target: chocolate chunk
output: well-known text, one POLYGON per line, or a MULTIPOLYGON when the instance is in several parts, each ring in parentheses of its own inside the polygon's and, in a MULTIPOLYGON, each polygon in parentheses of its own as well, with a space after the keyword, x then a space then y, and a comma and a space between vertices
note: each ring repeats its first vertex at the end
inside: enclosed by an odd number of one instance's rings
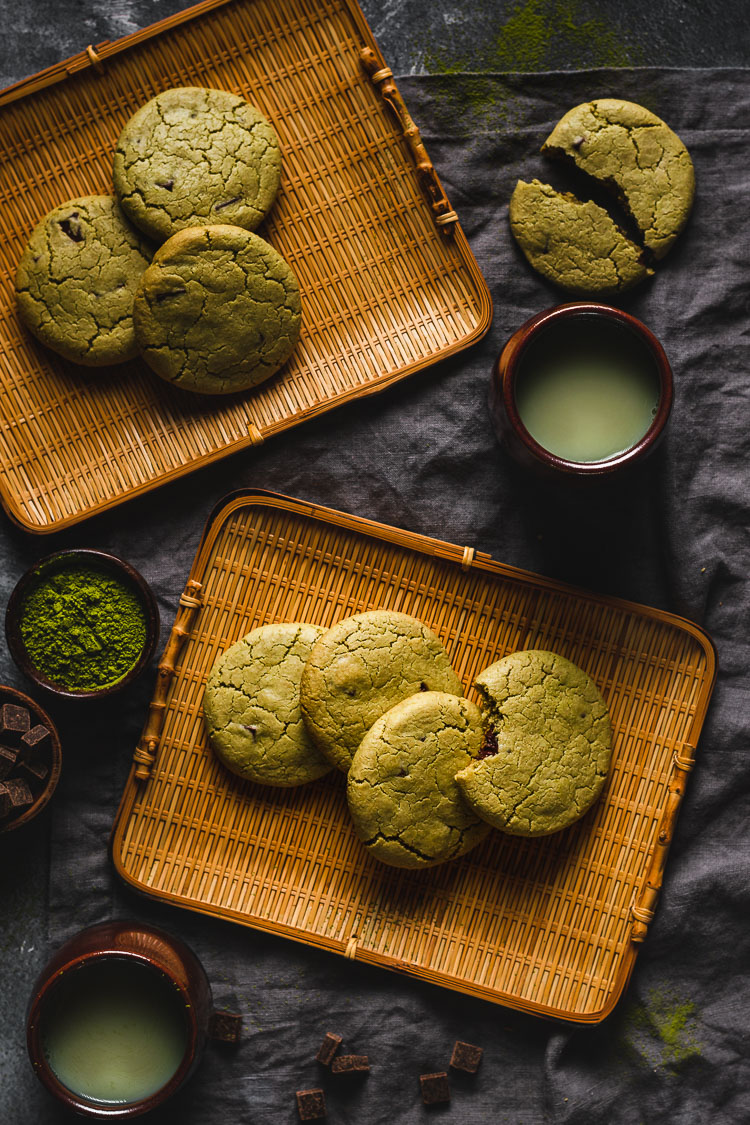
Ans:
POLYGON ((8 777, 14 771, 16 764, 18 755, 18 751, 12 748, 0 745, 0 781, 8 777))
POLYGON ((79 243, 85 239, 79 223, 75 221, 79 219, 79 212, 73 212, 69 219, 60 220, 59 225, 65 234, 73 241, 79 243))
POLYGON ((20 740, 20 751, 22 759, 29 756, 28 751, 46 750, 50 744, 50 733, 47 727, 41 724, 36 724, 24 733, 20 740))
POLYGON ((49 769, 46 763, 44 754, 30 754, 20 760, 20 770, 25 771, 37 782, 41 782, 45 780, 49 773, 49 769))
POLYGON ((490 727, 485 730, 484 735, 483 743, 477 755, 477 759, 483 759, 497 754, 499 749, 497 739, 497 735, 494 729, 490 727))
POLYGON ((450 1102, 450 1091, 447 1072, 439 1072, 439 1073, 420 1075, 420 1084, 422 1097, 424 1105, 433 1105, 450 1102))
POLYGON ((342 1037, 334 1033, 326 1033, 326 1035, 315 1057, 316 1061, 326 1066, 330 1065, 342 1041, 342 1037))
POLYGON ((332 1073, 337 1074, 342 1074, 369 1073, 370 1068, 368 1055, 338 1055, 333 1060, 331 1066, 332 1073))
POLYGON ((482 1048, 460 1041, 456 1041, 454 1046, 450 1064, 452 1068, 472 1074, 476 1073, 482 1060, 483 1052, 482 1048))
POLYGON ((319 1120, 325 1118, 326 1114, 325 1097, 322 1089, 311 1089, 307 1090, 297 1091, 296 1096, 299 1115, 302 1121, 319 1120))
POLYGON ((29 731, 31 723, 29 711, 24 707, 14 704, 5 704, 0 707, 0 737, 10 737, 15 743, 20 736, 29 731))
POLYGON ((15 816, 33 803, 33 796, 26 782, 22 780, 12 778, 0 783, 0 820, 15 816))
POLYGON ((240 1041, 242 1036, 242 1015, 226 1010, 214 1010, 210 1018, 208 1034, 211 1039, 229 1043, 236 1043, 240 1041))

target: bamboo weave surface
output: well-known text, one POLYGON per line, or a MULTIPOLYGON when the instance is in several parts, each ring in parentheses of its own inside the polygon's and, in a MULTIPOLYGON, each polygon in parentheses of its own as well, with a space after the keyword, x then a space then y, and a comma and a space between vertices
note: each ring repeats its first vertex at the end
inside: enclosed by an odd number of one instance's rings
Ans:
POLYGON ((0 95, 0 498, 10 515, 31 531, 54 531, 351 399, 374 391, 468 345, 488 328, 492 310, 488 293, 460 228, 441 232, 424 197, 408 147, 359 60, 360 49, 376 45, 354 0, 212 0, 116 44, 99 45, 92 61, 85 53, 0 95), (290 263, 300 280, 303 304, 302 340, 281 374, 255 391, 227 399, 192 396, 158 380, 141 361, 96 371, 71 365, 35 342, 16 319, 13 285, 17 264, 32 228, 47 211, 73 196, 110 191, 114 142, 131 114, 159 91, 177 85, 202 85, 236 91, 258 106, 276 128, 283 149, 282 192, 261 232, 290 263))
POLYGON ((138 784, 132 772, 119 810, 112 843, 115 866, 127 882, 160 899, 276 933, 538 1014, 594 1023, 612 1010, 636 958, 637 917, 650 918, 648 882, 657 886, 682 788, 675 785, 675 756, 688 770, 711 692, 715 668, 712 645, 698 628, 660 611, 585 594, 455 547, 270 494, 250 493, 230 499, 212 518, 190 575, 203 585, 203 604, 180 657, 169 694, 159 750, 151 779, 138 784), (488 664, 516 648, 548 647, 574 660, 593 677, 609 704, 615 737, 612 769, 602 798, 577 825, 552 837, 527 841, 495 834, 461 860, 419 872, 395 870, 378 865, 355 838, 339 774, 294 790, 273 790, 242 782, 219 765, 208 747, 202 720, 202 692, 216 657, 249 630, 271 621, 302 620, 328 627, 346 614, 383 607, 413 614, 439 633, 465 686, 488 664))

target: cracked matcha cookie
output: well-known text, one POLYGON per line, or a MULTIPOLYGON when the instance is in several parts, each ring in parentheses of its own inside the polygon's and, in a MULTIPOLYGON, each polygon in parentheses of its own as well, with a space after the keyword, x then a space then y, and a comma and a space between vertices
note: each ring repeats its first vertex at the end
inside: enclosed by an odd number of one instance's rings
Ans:
POLYGON ((76 198, 52 210, 33 230, 18 267, 15 284, 18 310, 22 321, 41 342, 69 360, 88 366, 115 364, 134 358, 139 353, 133 326, 133 297, 142 275, 151 260, 153 250, 144 237, 129 225, 114 197, 103 195, 76 198))
POLYGON ((562 656, 542 650, 528 650, 511 654, 485 669, 474 682, 483 700, 486 737, 479 759, 457 773, 456 780, 467 802, 480 817, 507 834, 523 836, 541 836, 562 830, 578 820, 590 807, 601 792, 611 757, 611 728, 607 706, 589 675, 562 656))
POLYGON ((205 394, 225 394, 254 387, 272 375, 287 361, 298 339, 301 320, 300 292, 296 277, 284 259, 263 239, 236 226, 190 227, 174 235, 157 250, 151 265, 143 274, 135 299, 134 316, 136 335, 146 361, 160 377, 184 389, 205 394))
POLYGON ((366 734, 354 756, 347 782, 347 798, 356 833, 374 857, 390 866, 421 869, 465 854, 485 837, 490 828, 466 805, 455 781, 455 774, 475 758, 482 744, 482 724, 480 710, 470 701, 447 693, 430 691, 402 700, 380 717, 366 734))
POLYGON ((677 135, 658 117, 637 103, 615 99, 599 99, 575 107, 563 116, 542 147, 542 153, 566 159, 613 191, 641 232, 644 244, 657 260, 668 252, 684 226, 692 207, 695 185, 693 165, 685 146, 677 135))
POLYGON ((509 216, 512 233, 530 264, 544 277, 572 294, 608 296, 624 292, 653 274, 653 270, 644 264, 642 250, 624 234, 604 209, 592 201, 582 202, 569 193, 561 193, 535 179, 530 184, 519 180, 510 201, 509 216))
POLYGON ((274 787, 290 787, 304 784, 325 775, 332 768, 310 740, 303 722, 299 704, 299 685, 303 667, 315 642, 325 630, 309 624, 269 624, 256 629, 228 649, 213 666, 207 681, 204 697, 204 714, 210 742, 215 753, 227 768, 247 780, 274 787))
POLYGON ((368 611, 341 620, 316 643, 302 677, 301 702, 303 716, 316 743, 330 762, 343 772, 348 772, 355 751, 368 730, 379 717, 397 702, 419 691, 443 691, 462 696, 463 688, 438 637, 418 620, 402 613, 386 611, 368 611))
POLYGON ((274 130, 262 114, 242 98, 226 91, 196 87, 179 87, 162 92, 141 108, 126 124, 118 140, 113 165, 113 182, 122 207, 132 222, 159 242, 187 226, 230 223, 253 231, 269 211, 278 192, 281 164, 279 143, 274 130))

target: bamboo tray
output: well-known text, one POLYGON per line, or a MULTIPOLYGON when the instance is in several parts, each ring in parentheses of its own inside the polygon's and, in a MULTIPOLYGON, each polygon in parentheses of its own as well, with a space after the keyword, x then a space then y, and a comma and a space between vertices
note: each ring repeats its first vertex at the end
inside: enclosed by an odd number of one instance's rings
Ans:
POLYGON ((115 43, 102 43, 0 94, 0 500, 11 517, 31 532, 53 532, 348 401, 375 392, 481 338, 492 320, 489 293, 414 126, 355 0, 210 0, 115 43), (159 90, 184 84, 224 88, 247 97, 271 119, 283 146, 282 192, 261 232, 292 265, 302 285, 303 321, 301 342, 282 373, 256 391, 228 398, 192 396, 162 382, 141 362, 91 371, 66 362, 36 343, 16 320, 13 284, 18 261, 33 225, 50 209, 72 196, 110 191, 114 143, 128 117, 159 90))
POLYGON ((228 498, 209 519, 160 669, 160 679, 113 829, 112 854, 117 871, 130 885, 158 899, 281 935, 529 1012, 581 1023, 596 1023, 611 1011, 627 981, 654 910, 673 827, 713 685, 716 664, 711 640, 695 625, 662 612, 610 598, 598 597, 495 562, 489 556, 269 493, 251 491, 228 498), (340 774, 294 790, 272 790, 239 781, 216 761, 205 739, 201 705, 206 676, 218 655, 252 628, 271 621, 302 620, 329 626, 344 615, 372 608, 398 609, 420 618, 441 636, 465 685, 487 664, 520 647, 556 649, 589 671, 608 701, 615 734, 613 765, 602 799, 576 826, 547 839, 525 840, 494 834, 461 860, 416 873, 377 865, 357 840, 349 820, 340 774))

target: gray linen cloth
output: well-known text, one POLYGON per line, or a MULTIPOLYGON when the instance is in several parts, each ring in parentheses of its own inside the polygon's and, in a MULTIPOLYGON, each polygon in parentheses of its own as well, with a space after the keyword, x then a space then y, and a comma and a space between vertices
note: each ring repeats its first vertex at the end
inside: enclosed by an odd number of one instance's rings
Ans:
MULTIPOLYGON (((373 1071, 365 1081, 344 1086, 324 1076, 330 1121, 375 1125, 425 1121, 417 1076, 446 1067, 456 1037, 485 1047, 477 1078, 454 1079, 452 1108, 435 1116, 467 1123, 626 1125, 648 1122, 732 1124, 750 1119, 749 981, 750 945, 748 690, 748 537, 750 426, 748 416, 750 241, 750 72, 641 69, 513 76, 402 78, 399 85, 487 278, 495 301, 495 322, 484 342, 371 400, 350 406, 43 543, 4 524, 4 586, 8 591, 23 568, 53 546, 92 545, 122 554, 143 572, 158 593, 166 635, 207 514, 222 493, 242 485, 269 488, 485 551, 502 561, 594 589, 674 610, 702 624, 716 640, 720 664, 718 683, 671 851, 660 905, 628 991, 613 1016, 597 1029, 570 1029, 138 897, 117 885, 107 855, 108 835, 153 683, 153 674, 107 708, 52 708, 64 735, 65 771, 52 813, 48 948, 54 947, 86 924, 128 914, 163 925, 188 940, 207 968, 218 1005, 243 1011, 247 1036, 238 1048, 210 1046, 195 1079, 157 1119, 188 1124, 296 1122, 295 1091, 322 1081, 313 1056, 326 1030, 342 1033, 350 1050, 369 1054, 373 1071), (509 236, 506 205, 517 177, 564 181, 537 153, 541 142, 565 109, 599 95, 637 100, 667 120, 689 146, 697 173, 697 199, 688 228, 652 282, 622 302, 659 336, 674 367, 676 398, 667 441, 643 472, 593 499, 567 495, 532 481, 506 459, 491 430, 485 403, 491 365, 504 340, 531 314, 566 298, 533 274, 509 236)), ((12 1093, 7 1120, 47 1123, 66 1119, 28 1073, 27 1088, 12 1093)), ((21 684, 6 659, 2 678, 21 684)), ((11 1031, 21 1051, 22 1026, 11 1031)))

